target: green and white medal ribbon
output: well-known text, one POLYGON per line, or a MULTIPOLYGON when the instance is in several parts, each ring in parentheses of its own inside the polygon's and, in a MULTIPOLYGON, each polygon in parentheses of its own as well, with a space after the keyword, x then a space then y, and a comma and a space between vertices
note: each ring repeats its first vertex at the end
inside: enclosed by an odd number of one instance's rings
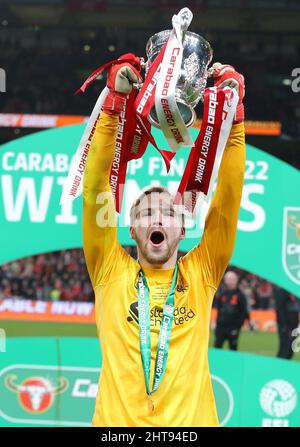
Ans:
POLYGON ((140 349, 145 379, 146 391, 149 397, 157 390, 161 383, 166 370, 167 361, 169 349, 171 331, 172 327, 174 311, 174 301, 175 289, 178 273, 178 265, 176 264, 174 271, 171 287, 164 305, 162 318, 156 355, 154 375, 153 379, 152 392, 150 389, 150 376, 151 354, 151 342, 150 319, 149 289, 144 272, 140 269, 138 283, 138 302, 139 324, 139 329, 140 349))

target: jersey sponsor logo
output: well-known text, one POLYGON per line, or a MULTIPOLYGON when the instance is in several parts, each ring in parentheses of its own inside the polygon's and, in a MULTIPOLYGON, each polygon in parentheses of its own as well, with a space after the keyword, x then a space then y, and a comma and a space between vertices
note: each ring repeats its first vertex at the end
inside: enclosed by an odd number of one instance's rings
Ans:
MULTIPOLYGON (((193 309, 186 306, 180 306, 174 308, 174 321, 175 325, 182 325, 194 318, 196 314, 193 309)), ((162 306, 158 307, 152 307, 150 310, 150 322, 151 326, 156 326, 161 324, 163 310, 162 306)), ((136 301, 130 305, 129 311, 129 315, 127 318, 128 323, 134 322, 139 323, 138 308, 138 302, 136 301)))
POLYGON ((291 280, 297 284, 300 284, 300 207, 284 207, 283 228, 282 256, 283 267, 287 275, 291 280))

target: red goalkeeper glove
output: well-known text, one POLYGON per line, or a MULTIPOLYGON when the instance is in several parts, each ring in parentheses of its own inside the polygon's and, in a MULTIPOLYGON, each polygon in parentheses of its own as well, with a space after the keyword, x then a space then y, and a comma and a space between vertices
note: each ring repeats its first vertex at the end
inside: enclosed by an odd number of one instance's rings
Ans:
POLYGON ((239 95, 239 100, 237 106, 234 124, 244 121, 244 110, 243 99, 245 95, 245 85, 244 76, 236 71, 231 65, 224 65, 218 62, 217 62, 212 65, 213 72, 212 74, 214 78, 214 85, 222 88, 228 86, 236 89, 239 95))
POLYGON ((104 102, 103 107, 103 111, 108 114, 119 114, 122 110, 124 106, 126 99, 131 92, 133 87, 133 83, 140 83, 142 79, 138 69, 140 69, 140 64, 135 64, 133 65, 127 62, 111 66, 108 72, 107 79, 107 87, 109 88, 109 92, 104 102))

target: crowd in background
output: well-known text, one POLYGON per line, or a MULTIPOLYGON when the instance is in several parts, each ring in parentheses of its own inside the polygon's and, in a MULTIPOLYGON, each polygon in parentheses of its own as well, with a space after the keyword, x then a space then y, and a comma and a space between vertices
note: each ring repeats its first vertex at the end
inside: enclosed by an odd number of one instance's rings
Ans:
MULTIPOLYGON (((98 31, 67 32, 58 28, 54 30, 37 28, 22 30, 11 30, 0 27, 1 66, 6 70, 8 94, 1 96, 0 112, 15 113, 68 114, 89 115, 97 97, 104 84, 104 76, 90 87, 84 95, 73 96, 74 92, 94 69, 104 63, 130 51, 140 56, 145 56, 146 39, 160 29, 141 30, 137 28, 123 29, 102 29, 98 31)), ((300 95, 293 93, 291 86, 292 79, 291 74, 300 51, 300 44, 292 39, 287 39, 285 35, 265 38, 259 35, 240 34, 230 35, 210 31, 204 34, 214 47, 214 61, 219 60, 233 65, 245 75, 247 92, 245 103, 246 118, 250 120, 278 120, 282 122, 283 134, 288 138, 298 139, 300 135, 300 95)))
POLYGON ((93 301, 94 297, 86 268, 83 252, 80 248, 69 250, 37 255, 11 262, 0 267, 0 299, 16 297, 34 300, 41 300, 52 301, 56 300, 71 301, 93 301))
MULTIPOLYGON (((230 270, 236 272, 239 278, 239 289, 243 292, 247 299, 249 309, 262 309, 264 310, 275 307, 275 298, 274 294, 275 290, 275 286, 270 282, 263 279, 256 275, 234 267, 230 267, 230 270)), ((217 297, 221 295, 226 291, 226 287, 223 280, 222 280, 216 294, 217 297)))
MULTIPOLYGON (((30 257, 14 261, 10 263, 0 266, 0 299, 13 298, 22 298, 34 300, 40 300, 53 301, 57 300, 70 301, 87 301, 92 302, 94 299, 94 293, 89 278, 82 249, 70 249, 72 250, 59 251, 30 257)), ((240 279, 239 284, 240 289, 247 297, 249 308, 254 309, 266 309, 273 308, 275 303, 274 296, 274 286, 269 282, 255 275, 236 268, 230 268, 237 273, 240 279)), ((136 259, 136 246, 126 246, 125 250, 136 259)), ((226 288, 222 280, 216 296, 223 293, 226 288)))

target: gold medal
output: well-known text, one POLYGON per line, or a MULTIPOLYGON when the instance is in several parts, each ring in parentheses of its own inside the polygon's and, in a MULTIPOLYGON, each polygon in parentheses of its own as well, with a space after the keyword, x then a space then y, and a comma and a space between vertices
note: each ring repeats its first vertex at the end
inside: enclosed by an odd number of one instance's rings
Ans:
POLYGON ((150 398, 152 397, 148 395, 148 408, 150 412, 154 411, 154 403, 152 398, 150 398))

